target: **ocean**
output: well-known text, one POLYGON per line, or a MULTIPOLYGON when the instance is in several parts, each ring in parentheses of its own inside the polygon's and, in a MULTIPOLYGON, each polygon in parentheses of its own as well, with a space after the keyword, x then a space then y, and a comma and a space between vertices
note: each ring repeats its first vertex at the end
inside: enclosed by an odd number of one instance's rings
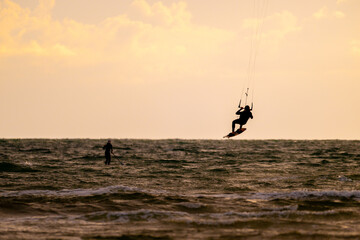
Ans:
POLYGON ((244 140, 239 139, 227 140, 147 140, 113 139, 114 153, 110 166, 105 166, 102 146, 106 144, 107 139, 0 139, 0 239, 82 239, 86 240, 145 239, 360 239, 360 141, 328 140, 244 140))

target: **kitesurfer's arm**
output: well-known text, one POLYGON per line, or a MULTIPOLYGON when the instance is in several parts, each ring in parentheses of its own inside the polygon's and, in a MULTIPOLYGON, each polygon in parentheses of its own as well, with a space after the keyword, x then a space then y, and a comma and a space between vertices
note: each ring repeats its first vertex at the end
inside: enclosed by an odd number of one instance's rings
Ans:
POLYGON ((251 112, 250 113, 250 118, 253 119, 253 116, 251 112))
POLYGON ((236 115, 240 115, 241 111, 243 108, 244 107, 240 107, 240 108, 236 113, 236 115))

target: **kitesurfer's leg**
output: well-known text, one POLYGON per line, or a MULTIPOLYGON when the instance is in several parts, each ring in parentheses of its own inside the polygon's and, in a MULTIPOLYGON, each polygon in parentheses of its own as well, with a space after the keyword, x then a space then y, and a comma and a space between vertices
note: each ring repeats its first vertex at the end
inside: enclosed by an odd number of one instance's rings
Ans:
POLYGON ((234 132, 235 128, 235 124, 240 124, 239 119, 237 119, 233 121, 232 124, 232 132, 234 132))
POLYGON ((106 154, 105 156, 106 158, 105 165, 109 165, 110 164, 111 156, 110 154, 106 154))

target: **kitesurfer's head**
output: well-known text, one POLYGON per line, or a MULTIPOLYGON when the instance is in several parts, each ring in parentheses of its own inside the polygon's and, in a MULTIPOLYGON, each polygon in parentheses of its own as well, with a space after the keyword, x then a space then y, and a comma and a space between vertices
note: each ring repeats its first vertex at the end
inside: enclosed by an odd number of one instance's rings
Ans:
POLYGON ((111 140, 109 138, 108 143, 111 143, 111 140))
POLYGON ((245 109, 246 111, 250 111, 250 107, 247 105, 246 104, 245 109))

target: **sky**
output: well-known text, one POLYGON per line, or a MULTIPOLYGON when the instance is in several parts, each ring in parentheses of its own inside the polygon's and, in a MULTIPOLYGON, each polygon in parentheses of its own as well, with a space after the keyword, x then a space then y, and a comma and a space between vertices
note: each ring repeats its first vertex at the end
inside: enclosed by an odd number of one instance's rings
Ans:
POLYGON ((231 131, 231 122, 235 119, 240 97, 249 82, 254 117, 246 125, 247 131, 235 139, 360 139, 360 0, 314 0, 310 2, 282 0, 109 0, 0 0, 0 138, 132 138, 155 139, 175 138, 190 139, 220 139, 231 131), (265 8, 263 17, 257 18, 255 12, 265 8), (260 23, 262 27, 254 35, 254 26, 260 23))

